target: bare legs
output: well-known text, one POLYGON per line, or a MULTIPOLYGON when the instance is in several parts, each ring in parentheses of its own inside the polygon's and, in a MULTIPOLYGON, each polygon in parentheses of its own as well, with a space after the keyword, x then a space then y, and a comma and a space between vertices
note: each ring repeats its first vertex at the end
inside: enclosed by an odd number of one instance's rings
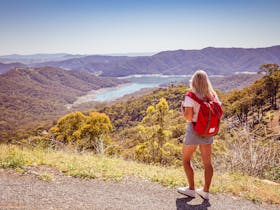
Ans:
MULTIPOLYGON (((202 160, 204 167, 204 172, 205 182, 204 186, 203 191, 208 192, 210 187, 213 174, 213 168, 211 162, 211 144, 206 144, 202 145, 199 145, 202 160)), ((189 183, 189 189, 193 190, 194 188, 195 190, 194 179, 194 172, 190 161, 191 161, 192 156, 195 151, 197 147, 197 145, 187 145, 183 144, 182 153, 182 157, 184 169, 189 183)))
POLYGON ((189 189, 193 190, 195 189, 194 182, 194 172, 190 161, 191 161, 192 156, 195 151, 197 147, 198 146, 191 145, 187 145, 183 144, 182 153, 183 166, 184 166, 185 173, 187 177, 189 184, 189 189))
POLYGON ((211 161, 211 144, 205 144, 203 145, 199 145, 199 146, 204 167, 204 177, 205 179, 203 191, 205 192, 209 192, 209 189, 210 187, 213 174, 213 169, 211 161))

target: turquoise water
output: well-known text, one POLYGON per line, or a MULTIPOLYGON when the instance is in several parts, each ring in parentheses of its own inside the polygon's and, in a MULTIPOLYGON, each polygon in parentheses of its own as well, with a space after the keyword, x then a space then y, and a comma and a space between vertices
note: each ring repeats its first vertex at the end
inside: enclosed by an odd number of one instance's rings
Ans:
POLYGON ((189 79, 188 78, 187 76, 171 76, 149 75, 144 75, 139 76, 135 75, 135 76, 127 77, 123 78, 131 81, 131 83, 116 87, 103 89, 99 90, 92 101, 96 101, 101 102, 113 100, 140 90, 144 88, 151 88, 158 87, 163 84, 168 84, 173 82, 177 82, 185 80, 189 79))
POLYGON ((130 94, 134 92, 138 91, 144 88, 151 88, 156 86, 152 84, 146 84, 130 83, 132 84, 128 84, 118 87, 111 88, 100 90, 95 96, 94 101, 98 101, 101 102, 113 100, 121 97, 125 95, 130 94))
POLYGON ((164 84, 168 84, 185 80, 189 80, 189 78, 191 77, 182 75, 183 76, 172 76, 152 75, 136 75, 128 77, 124 77, 122 78, 130 81, 130 83, 124 84, 116 87, 108 88, 104 88, 97 91, 94 90, 85 95, 80 97, 71 105, 66 105, 70 107, 73 105, 81 104, 87 102, 104 102, 117 99, 124 96, 128 94, 131 94, 144 88, 150 88, 159 87, 159 86, 164 84))

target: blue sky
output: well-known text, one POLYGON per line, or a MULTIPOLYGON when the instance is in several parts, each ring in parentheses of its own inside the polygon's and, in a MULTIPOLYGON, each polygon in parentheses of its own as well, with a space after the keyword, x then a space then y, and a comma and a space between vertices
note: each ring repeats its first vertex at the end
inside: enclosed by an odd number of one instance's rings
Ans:
POLYGON ((237 0, 233 1, 209 0, 136 0, 103 0, 98 1, 92 0, 0 0, 0 55, 9 54, 58 53, 63 52, 77 54, 104 54, 138 52, 157 52, 165 50, 186 49, 201 49, 208 46, 219 47, 266 47, 280 44, 280 0, 237 0))

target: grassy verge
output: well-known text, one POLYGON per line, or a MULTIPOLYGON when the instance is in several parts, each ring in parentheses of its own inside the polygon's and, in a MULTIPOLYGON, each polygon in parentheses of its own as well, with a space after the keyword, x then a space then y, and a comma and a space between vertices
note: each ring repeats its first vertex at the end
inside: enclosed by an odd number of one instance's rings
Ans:
MULTIPOLYGON (((76 177, 82 177, 108 179, 120 180, 127 175, 132 175, 155 182, 159 182, 165 186, 172 187, 176 187, 186 185, 186 180, 182 168, 163 167, 143 164, 131 161, 127 161, 117 158, 112 158, 94 155, 90 153, 83 154, 49 150, 34 149, 22 148, 17 146, 0 144, 0 168, 21 168, 22 166, 35 165, 45 165, 52 166, 69 175, 76 177)), ((250 200, 261 202, 273 203, 280 204, 280 185, 266 182, 256 178, 237 174, 222 173, 216 172, 214 176, 211 191, 213 193, 229 192, 235 195, 244 197, 250 200)), ((201 186, 203 182, 203 175, 201 171, 196 172, 196 185, 201 186)))

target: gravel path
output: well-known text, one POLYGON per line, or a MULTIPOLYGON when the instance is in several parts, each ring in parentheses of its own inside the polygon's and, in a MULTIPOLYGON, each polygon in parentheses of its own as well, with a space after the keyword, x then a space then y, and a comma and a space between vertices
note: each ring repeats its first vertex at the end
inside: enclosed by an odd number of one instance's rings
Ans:
POLYGON ((0 209, 94 209, 138 209, 166 209, 170 210, 175 209, 225 209, 229 210, 267 209, 280 209, 280 206, 254 203, 245 199, 238 197, 234 197, 230 195, 220 194, 211 195, 209 202, 197 196, 195 199, 191 199, 176 192, 176 189, 164 187, 162 185, 133 177, 128 177, 121 181, 105 181, 97 179, 82 179, 70 177, 60 173, 54 169, 38 167, 29 169, 28 173, 22 174, 10 169, 0 169, 0 209), (50 181, 41 180, 43 172, 49 174, 44 178, 54 178, 50 181))

